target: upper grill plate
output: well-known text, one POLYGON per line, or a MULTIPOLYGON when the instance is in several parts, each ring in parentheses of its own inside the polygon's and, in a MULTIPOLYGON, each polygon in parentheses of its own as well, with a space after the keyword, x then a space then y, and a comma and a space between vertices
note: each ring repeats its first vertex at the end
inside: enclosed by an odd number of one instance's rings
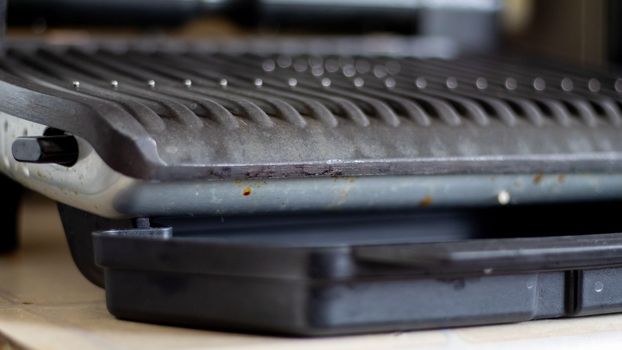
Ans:
POLYGON ((413 174, 616 172, 622 171, 622 79, 613 72, 541 62, 529 62, 508 57, 469 57, 446 59, 361 55, 324 55, 235 52, 206 45, 160 45, 140 46, 109 44, 82 46, 37 45, 9 46, 0 62, 0 111, 66 131, 86 139, 112 168, 132 177, 157 180, 192 179, 276 178, 310 176, 347 176, 413 174))

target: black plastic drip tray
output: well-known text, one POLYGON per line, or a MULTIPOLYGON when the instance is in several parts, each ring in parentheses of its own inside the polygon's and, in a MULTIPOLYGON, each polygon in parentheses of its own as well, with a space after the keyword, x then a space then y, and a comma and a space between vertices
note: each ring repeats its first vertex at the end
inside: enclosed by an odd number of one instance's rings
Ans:
POLYGON ((313 226, 304 233, 306 225, 284 225, 273 233, 266 232, 267 228, 246 228, 240 233, 209 230, 176 236, 171 228, 150 228, 95 232, 94 243, 97 263, 104 268, 109 311, 119 318, 211 328, 304 335, 324 335, 416 329, 509 322, 615 312, 622 310, 622 240, 622 233, 466 240, 457 236, 446 235, 441 242, 430 242, 399 227, 399 219, 395 231, 383 221, 365 226, 348 225, 349 229, 318 231, 313 226), (287 229, 292 240, 284 239, 287 229), (352 235, 358 229, 360 236, 352 235))

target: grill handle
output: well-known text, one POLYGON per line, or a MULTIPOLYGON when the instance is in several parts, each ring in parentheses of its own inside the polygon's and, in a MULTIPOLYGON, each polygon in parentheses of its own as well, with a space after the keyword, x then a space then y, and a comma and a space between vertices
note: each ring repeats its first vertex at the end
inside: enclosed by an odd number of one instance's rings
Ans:
POLYGON ((494 273, 530 271, 543 271, 594 268, 605 266, 622 265, 622 233, 528 238, 492 239, 403 245, 361 246, 353 248, 353 254, 356 262, 364 265, 402 270, 414 270, 419 272, 440 274, 465 273, 487 274, 494 273))

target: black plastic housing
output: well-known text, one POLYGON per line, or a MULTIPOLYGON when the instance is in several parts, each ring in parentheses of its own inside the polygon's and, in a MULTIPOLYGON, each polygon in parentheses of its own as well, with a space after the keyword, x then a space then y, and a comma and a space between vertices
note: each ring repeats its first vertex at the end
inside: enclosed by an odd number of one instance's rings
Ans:
POLYGON ((3 232, 0 235, 0 254, 13 251, 17 248, 18 244, 17 219, 17 215, 21 193, 21 186, 14 182, 4 176, 0 175, 0 190, 2 191, 3 205, 3 213, 0 217, 0 226, 3 232))
POLYGON ((433 328, 510 322, 608 313, 622 311, 622 235, 618 233, 613 213, 619 205, 592 204, 593 226, 579 216, 580 210, 570 207, 549 207, 550 213, 537 212, 544 208, 490 209, 474 213, 457 212, 379 213, 281 218, 221 218, 221 224, 214 218, 153 218, 152 227, 94 232, 95 260, 104 270, 108 309, 117 317, 134 320, 232 330, 314 336, 433 328), (518 222, 529 216, 534 220, 547 216, 551 219, 541 225, 534 221, 518 222))

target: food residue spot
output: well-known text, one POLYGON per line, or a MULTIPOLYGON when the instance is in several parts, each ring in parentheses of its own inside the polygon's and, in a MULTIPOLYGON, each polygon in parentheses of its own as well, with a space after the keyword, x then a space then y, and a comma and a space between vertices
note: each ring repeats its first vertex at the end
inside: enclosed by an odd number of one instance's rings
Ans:
POLYGON ((249 187, 245 187, 242 193, 244 195, 242 196, 247 196, 251 195, 252 191, 253 190, 249 187))
POLYGON ((565 182, 565 177, 567 176, 563 175, 559 175, 558 178, 557 177, 559 183, 562 184, 565 182))
POLYGON ((423 198, 419 203, 420 206, 423 207, 427 207, 432 204, 432 197, 428 195, 428 196, 423 197, 423 198))
POLYGON ((533 183, 536 185, 540 184, 540 183, 542 180, 544 176, 542 174, 538 174, 533 177, 533 183))

